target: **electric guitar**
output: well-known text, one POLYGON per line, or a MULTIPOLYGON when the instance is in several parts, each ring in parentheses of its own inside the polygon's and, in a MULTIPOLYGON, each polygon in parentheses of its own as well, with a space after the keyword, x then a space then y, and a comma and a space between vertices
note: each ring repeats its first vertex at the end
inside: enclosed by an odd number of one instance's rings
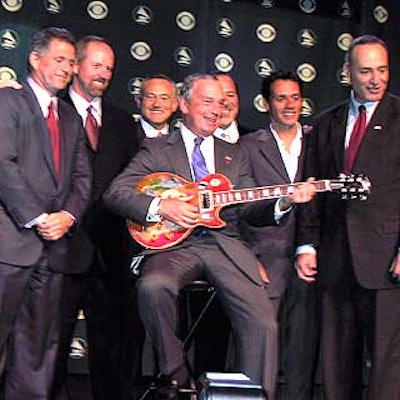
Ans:
MULTIPOLYGON (((198 207, 200 217, 197 225, 190 228, 184 228, 170 221, 162 219, 158 222, 150 223, 143 226, 127 219, 128 230, 133 239, 146 248, 155 249, 164 249, 169 248, 179 243, 189 236, 197 226, 203 226, 209 228, 220 228, 225 226, 226 222, 221 219, 219 214, 222 207, 237 204, 284 197, 294 192, 295 188, 299 183, 266 186, 235 190, 229 178, 221 174, 212 174, 205 176, 200 182, 190 182, 179 176, 168 172, 150 173, 135 188, 138 192, 163 199, 168 198, 177 198, 195 205, 198 207)), ((325 192, 329 191, 338 192, 342 199, 355 199, 366 200, 371 190, 371 184, 367 177, 342 174, 338 179, 330 180, 311 181, 317 192, 325 192)))

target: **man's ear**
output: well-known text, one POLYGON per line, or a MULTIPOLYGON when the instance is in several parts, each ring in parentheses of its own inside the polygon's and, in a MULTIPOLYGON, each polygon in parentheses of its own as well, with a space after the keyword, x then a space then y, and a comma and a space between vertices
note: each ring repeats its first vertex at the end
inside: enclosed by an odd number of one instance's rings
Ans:
POLYGON ((182 96, 180 96, 178 102, 179 100, 179 108, 182 114, 187 114, 188 112, 188 103, 186 99, 182 96))
POLYGON ((36 51, 31 51, 28 58, 29 62, 31 66, 34 70, 38 69, 38 65, 40 60, 40 54, 36 51))
POLYGON ((178 107, 178 99, 175 97, 174 96, 173 103, 173 107, 172 105, 173 113, 175 113, 177 111, 178 107))
POLYGON ((350 70, 350 66, 348 62, 345 62, 343 65, 342 69, 343 73, 346 77, 347 78, 349 83, 351 83, 351 77, 350 70))

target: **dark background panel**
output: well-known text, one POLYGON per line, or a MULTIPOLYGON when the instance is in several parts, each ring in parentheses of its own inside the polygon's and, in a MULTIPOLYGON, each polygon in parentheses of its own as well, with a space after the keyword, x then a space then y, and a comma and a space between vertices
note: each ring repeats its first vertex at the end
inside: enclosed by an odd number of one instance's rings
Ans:
POLYGON ((244 124, 256 128, 266 125, 266 115, 254 107, 254 100, 259 93, 262 75, 270 72, 270 68, 296 70, 303 62, 315 68, 315 79, 304 82, 307 114, 303 119, 307 121, 323 109, 345 98, 348 94, 348 89, 339 78, 346 48, 337 46, 347 41, 340 36, 346 33, 355 36, 364 33, 374 33, 386 40, 391 51, 391 91, 400 94, 400 3, 396 0, 203 0, 170 1, 160 0, 126 1, 38 0, 0 0, 0 80, 14 72, 21 81, 26 75, 26 57, 30 35, 38 29, 48 26, 63 26, 69 28, 78 38, 87 34, 102 35, 109 39, 116 51, 117 64, 113 82, 107 96, 115 104, 132 113, 138 113, 133 97, 141 78, 154 73, 165 73, 179 83, 188 73, 228 69, 238 83, 241 96, 241 119, 244 124), (262 41, 257 36, 258 26, 267 24, 266 37, 271 26, 276 35, 273 40, 262 41), (144 58, 138 59, 132 56, 132 44, 144 41, 146 48, 139 43, 139 52, 144 58), (190 12, 194 19, 194 24, 189 14, 176 18, 180 12, 190 12), (262 59, 267 59, 260 68, 257 63, 262 59), (101 14, 103 9, 109 10, 103 19, 101 14), (300 34, 304 30, 308 32, 305 36, 300 34), (177 18, 183 27, 178 26, 177 18))

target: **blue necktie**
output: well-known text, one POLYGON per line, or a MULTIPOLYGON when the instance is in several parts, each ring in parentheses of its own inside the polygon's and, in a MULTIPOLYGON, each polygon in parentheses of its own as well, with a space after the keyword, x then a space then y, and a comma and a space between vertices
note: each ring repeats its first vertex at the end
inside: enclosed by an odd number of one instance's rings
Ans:
POLYGON ((209 174, 203 154, 201 152, 200 146, 202 142, 205 139, 198 137, 194 140, 195 144, 192 156, 192 166, 194 174, 195 181, 199 181, 205 176, 209 174))

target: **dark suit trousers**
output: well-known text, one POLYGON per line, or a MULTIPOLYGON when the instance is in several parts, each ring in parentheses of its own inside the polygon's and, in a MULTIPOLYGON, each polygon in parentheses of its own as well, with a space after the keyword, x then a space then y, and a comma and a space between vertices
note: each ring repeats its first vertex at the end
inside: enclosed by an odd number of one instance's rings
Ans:
POLYGON ((1 376, 3 380, 4 390, 3 394, 5 400, 21 400, 34 399, 49 400, 54 377, 56 356, 58 350, 59 328, 59 309, 62 279, 62 274, 50 271, 46 257, 41 257, 37 263, 27 268, 23 268, 0 263, 0 346, 1 376))
POLYGON ((292 265, 292 270, 288 280, 288 286, 286 292, 283 297, 283 304, 281 305, 280 316, 281 332, 282 336, 281 343, 281 365, 285 376, 284 395, 285 400, 310 400, 312 396, 315 372, 318 355, 319 327, 317 303, 317 297, 315 291, 315 286, 304 281, 297 277, 297 274, 292 265))
POLYGON ((327 400, 353 400, 362 399, 362 373, 363 347, 366 342, 372 366, 369 379, 368 390, 368 400, 400 400, 400 290, 396 289, 382 290, 367 290, 354 283, 329 289, 322 294, 322 336, 324 377, 327 400))
MULTIPOLYGON (((144 265, 141 276, 138 281, 138 299, 141 318, 158 355, 160 372, 182 385, 188 377, 185 365, 182 342, 176 335, 177 319, 177 299, 179 291, 183 286, 200 277, 205 277, 215 286, 223 307, 232 325, 237 345, 238 364, 237 369, 263 385, 267 392, 270 400, 274 399, 277 370, 278 328, 273 309, 266 289, 257 285, 247 278, 221 249, 212 237, 189 239, 194 244, 149 256, 144 265)), ((244 251, 251 252, 237 241, 238 250, 242 245, 244 251)))

